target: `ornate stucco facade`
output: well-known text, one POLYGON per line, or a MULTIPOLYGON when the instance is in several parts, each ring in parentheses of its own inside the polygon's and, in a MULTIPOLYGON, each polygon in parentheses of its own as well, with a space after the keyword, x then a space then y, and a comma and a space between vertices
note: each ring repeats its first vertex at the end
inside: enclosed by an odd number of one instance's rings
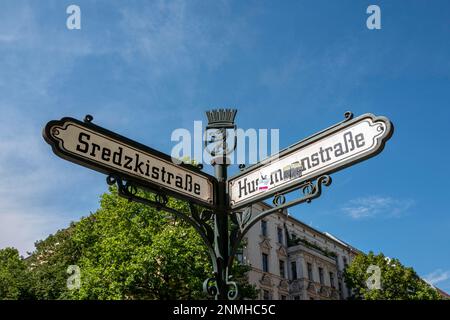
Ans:
MULTIPOLYGON (((360 251, 329 234, 317 230, 290 216, 287 212, 282 212, 269 215, 252 227, 245 238, 246 244, 240 257, 245 263, 251 266, 251 270, 248 275, 250 283, 255 284, 260 291, 260 299, 273 299, 277 300, 344 299, 350 295, 343 278, 344 269, 360 251)), ((252 206, 253 214, 271 207, 264 203, 259 203, 252 206)))

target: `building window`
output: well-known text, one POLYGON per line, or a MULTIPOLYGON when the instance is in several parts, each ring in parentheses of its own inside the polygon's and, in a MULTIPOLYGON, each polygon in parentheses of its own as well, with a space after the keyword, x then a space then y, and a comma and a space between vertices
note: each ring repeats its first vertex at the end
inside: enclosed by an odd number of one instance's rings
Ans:
POLYGON ((348 265, 347 258, 344 256, 342 256, 344 267, 345 269, 348 265))
POLYGON ((278 227, 277 230, 278 242, 281 244, 283 244, 283 232, 282 228, 278 227))
POLYGON ((307 263, 307 265, 308 277, 309 281, 313 281, 313 276, 312 267, 311 263, 307 263))
POLYGON ((297 279, 297 269, 296 262, 294 261, 291 262, 291 267, 292 279, 295 280, 297 279))
POLYGON ((330 282, 331 287, 334 288, 335 288, 334 278, 334 274, 333 272, 329 272, 330 282))
POLYGON ((262 260, 263 272, 269 272, 268 263, 268 255, 264 253, 262 255, 262 260))
POLYGON ((323 268, 319 267, 318 269, 319 273, 319 280, 321 285, 325 284, 324 283, 324 279, 323 268))
POLYGON ((300 296, 299 295, 295 295, 294 298, 294 300, 300 300, 300 296))
POLYGON ((263 290, 263 300, 270 300, 270 292, 267 290, 263 290))
POLYGON ((339 280, 338 285, 339 295, 340 299, 343 299, 342 286, 342 284, 339 280))
POLYGON ((263 236, 267 237, 267 221, 263 220, 261 220, 261 232, 263 236))
POLYGON ((281 295, 281 300, 287 300, 287 296, 283 295, 281 295))
POLYGON ((283 260, 279 260, 280 277, 285 278, 285 262, 283 260))

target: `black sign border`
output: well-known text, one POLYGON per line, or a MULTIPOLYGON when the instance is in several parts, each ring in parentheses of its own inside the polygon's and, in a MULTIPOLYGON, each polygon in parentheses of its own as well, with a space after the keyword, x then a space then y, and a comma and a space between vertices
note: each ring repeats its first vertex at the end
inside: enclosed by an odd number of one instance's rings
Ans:
POLYGON ((347 160, 326 170, 320 171, 314 175, 305 179, 299 179, 291 182, 278 188, 273 189, 274 191, 265 192, 260 195, 242 202, 233 206, 231 199, 229 205, 232 210, 237 210, 257 202, 262 201, 273 196, 284 189, 291 189, 307 180, 312 180, 323 174, 331 174, 373 157, 382 152, 386 143, 392 136, 394 132, 394 125, 387 117, 381 116, 376 116, 371 113, 367 113, 352 119, 347 119, 300 141, 282 150, 276 155, 267 158, 258 163, 251 166, 229 178, 227 184, 230 191, 232 184, 238 179, 254 171, 258 170, 263 166, 275 160, 295 152, 334 133, 352 125, 365 119, 370 118, 374 123, 381 122, 385 123, 386 129, 378 143, 374 151, 369 153, 363 157, 351 160, 347 160))
POLYGON ((157 192, 161 192, 179 199, 195 203, 204 207, 213 208, 216 202, 217 178, 199 170, 195 170, 193 166, 185 163, 178 164, 174 164, 171 156, 116 133, 90 122, 85 122, 69 117, 64 117, 59 120, 52 120, 47 123, 43 130, 42 134, 44 139, 51 147, 53 152, 59 157, 90 169, 109 175, 115 175, 122 178, 150 191, 157 192), (144 179, 140 179, 134 176, 121 172, 116 171, 107 166, 97 162, 94 166, 94 161, 89 161, 82 157, 78 156, 59 147, 59 141, 53 137, 50 131, 53 126, 62 126, 67 122, 72 122, 80 126, 97 132, 120 142, 131 146, 153 156, 169 162, 176 166, 178 166, 192 174, 204 177, 211 183, 212 193, 211 202, 203 201, 196 198, 190 197, 144 179))

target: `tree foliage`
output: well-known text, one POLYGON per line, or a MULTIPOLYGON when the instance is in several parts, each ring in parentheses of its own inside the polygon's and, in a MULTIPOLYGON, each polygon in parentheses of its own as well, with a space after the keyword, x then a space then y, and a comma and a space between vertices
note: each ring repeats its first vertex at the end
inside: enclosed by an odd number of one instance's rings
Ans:
POLYGON ((59 230, 53 235, 49 235, 46 239, 35 242, 35 250, 26 260, 28 271, 31 291, 35 299, 58 299, 67 295, 67 291, 66 284, 68 275, 66 272, 69 265, 75 265, 81 254, 74 245, 72 240, 72 236, 75 230, 75 225, 71 224, 67 229, 59 230))
POLYGON ((29 280, 25 262, 19 255, 18 250, 10 247, 0 250, 0 299, 10 299, 29 298, 29 280))
MULTIPOLYGON (((194 228, 164 212, 119 197, 115 188, 111 188, 109 193, 102 194, 99 210, 43 240, 35 243, 36 249, 27 260, 19 259, 17 251, 8 253, 8 262, 1 262, 0 270, 0 298, 18 299, 30 296, 38 299, 207 299, 202 290, 202 282, 211 275, 212 268, 204 244, 194 228), (76 265, 80 268, 81 284, 79 289, 71 290, 67 289, 67 269, 69 265, 76 265), (21 280, 28 284, 27 291, 13 281, 21 280), (22 273, 12 271, 12 267, 20 264, 22 273), (11 290, 3 291, 3 283, 11 290)), ((233 273, 238 281, 242 297, 255 298, 257 293, 253 286, 248 284, 245 275, 249 268, 236 264, 233 273)), ((168 205, 180 211, 187 211, 187 203, 170 198, 168 205)))
POLYGON ((403 266, 398 259, 390 259, 386 257, 381 253, 376 255, 371 251, 368 255, 362 254, 358 255, 346 269, 344 275, 347 286, 352 289, 353 294, 352 299, 377 300, 417 300, 440 299, 439 293, 417 275, 413 268, 403 266), (366 283, 371 274, 367 272, 370 265, 379 266, 381 273, 381 289, 369 288, 366 283))
MULTIPOLYGON (((182 299, 202 298, 201 285, 201 278, 205 278, 209 265, 201 241, 193 229, 167 215, 164 211, 160 211, 131 202, 119 197, 114 193, 103 195, 101 202, 101 209, 94 214, 80 222, 73 237, 76 246, 84 246, 83 254, 78 263, 82 271, 82 285, 79 291, 73 293, 74 297, 84 299, 182 299)), ((171 206, 183 211, 182 203, 171 199, 171 206)))

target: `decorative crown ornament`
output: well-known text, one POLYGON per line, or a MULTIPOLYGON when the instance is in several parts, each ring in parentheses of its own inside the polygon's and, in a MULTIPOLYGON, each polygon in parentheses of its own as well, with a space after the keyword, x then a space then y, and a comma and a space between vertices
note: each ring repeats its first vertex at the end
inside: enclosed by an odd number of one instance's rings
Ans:
POLYGON ((208 120, 208 128, 234 128, 235 126, 234 121, 237 111, 236 109, 218 109, 214 110, 206 111, 206 113, 208 120))

